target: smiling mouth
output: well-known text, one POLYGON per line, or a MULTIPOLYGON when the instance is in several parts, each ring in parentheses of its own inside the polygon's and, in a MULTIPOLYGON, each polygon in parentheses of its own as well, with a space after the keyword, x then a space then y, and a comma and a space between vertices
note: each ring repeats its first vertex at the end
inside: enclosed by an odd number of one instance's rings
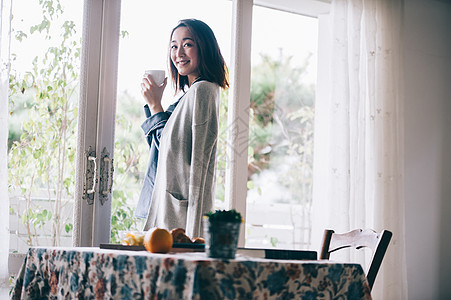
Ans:
POLYGON ((184 60, 186 61, 181 61, 177 62, 177 65, 182 66, 184 66, 190 62, 189 60, 184 60))

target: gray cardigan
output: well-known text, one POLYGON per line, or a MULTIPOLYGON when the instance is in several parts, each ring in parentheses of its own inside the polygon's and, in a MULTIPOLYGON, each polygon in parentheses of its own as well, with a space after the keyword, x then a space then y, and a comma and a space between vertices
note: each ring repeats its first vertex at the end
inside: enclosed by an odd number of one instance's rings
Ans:
POLYGON ((156 177, 147 219, 144 230, 154 227, 165 228, 169 230, 176 228, 184 228, 189 237, 203 236, 202 223, 202 215, 212 210, 215 191, 216 150, 218 134, 219 110, 219 85, 206 81, 199 81, 194 83, 180 100, 166 124, 161 134, 156 177))

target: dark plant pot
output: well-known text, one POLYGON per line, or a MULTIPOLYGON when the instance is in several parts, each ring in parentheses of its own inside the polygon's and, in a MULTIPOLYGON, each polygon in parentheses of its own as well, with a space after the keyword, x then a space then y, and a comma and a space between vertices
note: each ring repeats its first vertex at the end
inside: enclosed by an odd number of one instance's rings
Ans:
POLYGON ((207 219, 204 219, 203 221, 205 240, 205 250, 208 257, 215 258, 231 259, 235 258, 241 222, 225 222, 221 221, 211 222, 207 219))

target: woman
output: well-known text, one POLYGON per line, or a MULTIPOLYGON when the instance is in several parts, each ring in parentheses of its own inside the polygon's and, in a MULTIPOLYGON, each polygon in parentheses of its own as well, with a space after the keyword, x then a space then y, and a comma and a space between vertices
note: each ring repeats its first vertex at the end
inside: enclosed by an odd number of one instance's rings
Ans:
POLYGON ((159 87, 149 75, 142 79, 142 93, 147 103, 146 112, 147 119, 142 125, 150 147, 150 159, 135 216, 147 218, 144 230, 157 226, 170 230, 174 228, 184 228, 189 237, 202 236, 202 215, 212 209, 214 196, 216 157, 216 149, 218 133, 219 101, 219 88, 228 88, 228 71, 213 32, 204 22, 193 19, 180 20, 171 33, 169 56, 169 64, 172 82, 177 92, 186 92, 164 112, 160 101, 168 79, 159 87))

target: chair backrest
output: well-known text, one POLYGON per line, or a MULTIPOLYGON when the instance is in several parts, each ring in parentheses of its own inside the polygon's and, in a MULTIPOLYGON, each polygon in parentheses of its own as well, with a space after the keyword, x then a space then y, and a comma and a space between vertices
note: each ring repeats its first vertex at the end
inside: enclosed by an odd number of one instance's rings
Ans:
POLYGON ((365 247, 370 248, 373 253, 366 276, 371 290, 372 289, 375 279, 390 241, 393 233, 385 229, 380 233, 375 232, 374 230, 368 229, 364 230, 358 229, 342 234, 338 234, 331 230, 326 229, 324 233, 323 242, 320 257, 320 259, 329 259, 330 253, 331 253, 344 248, 351 247, 358 249, 365 247))

